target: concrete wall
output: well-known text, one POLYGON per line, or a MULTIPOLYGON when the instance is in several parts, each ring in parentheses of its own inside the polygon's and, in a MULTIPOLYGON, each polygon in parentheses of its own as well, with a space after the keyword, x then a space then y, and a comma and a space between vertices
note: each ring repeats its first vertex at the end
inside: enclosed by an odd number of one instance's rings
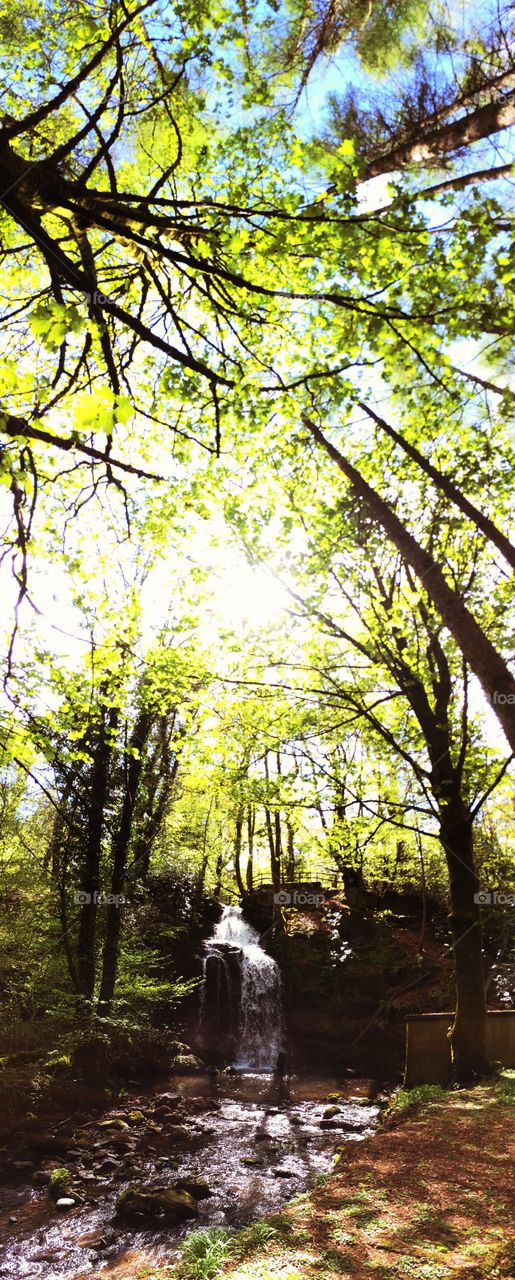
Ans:
MULTIPOLYGON (((448 1035, 453 1019, 453 1013, 421 1014, 406 1020, 406 1048, 405 1087, 412 1088, 421 1084, 447 1084, 451 1075, 451 1059, 448 1035)), ((492 1011, 487 1013, 487 1028, 486 1039, 488 1056, 493 1061, 501 1062, 504 1067, 515 1068, 515 1011, 492 1011)))

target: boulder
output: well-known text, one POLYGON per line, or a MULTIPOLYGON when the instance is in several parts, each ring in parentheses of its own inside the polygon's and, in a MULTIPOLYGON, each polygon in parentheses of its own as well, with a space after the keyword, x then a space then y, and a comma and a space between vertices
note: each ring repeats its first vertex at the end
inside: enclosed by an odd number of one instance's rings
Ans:
POLYGON ((191 1053, 179 1053, 174 1058, 172 1062, 172 1071, 182 1074, 192 1074, 203 1073, 205 1070, 205 1065, 203 1061, 195 1055, 191 1053))
POLYGON ((71 1197, 60 1197, 56 1202, 56 1209, 62 1212, 66 1212, 75 1207, 76 1203, 75 1199, 71 1197))
POLYGON ((174 1224, 198 1216, 197 1201, 187 1190, 174 1188, 156 1187, 145 1188, 134 1184, 123 1191, 117 1202, 117 1215, 130 1222, 142 1223, 162 1220, 174 1224))
POLYGON ((337 1105, 333 1105, 325 1108, 323 1114, 323 1119, 330 1119, 339 1114, 340 1114, 340 1110, 337 1105))

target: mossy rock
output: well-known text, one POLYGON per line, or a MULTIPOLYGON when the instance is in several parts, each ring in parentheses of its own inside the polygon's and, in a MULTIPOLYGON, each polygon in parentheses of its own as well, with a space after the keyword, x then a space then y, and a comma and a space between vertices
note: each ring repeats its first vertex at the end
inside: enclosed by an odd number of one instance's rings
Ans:
POLYGON ((62 1167, 52 1171, 48 1183, 50 1195, 55 1203, 60 1199, 69 1195, 71 1188, 71 1174, 69 1169, 62 1167))
POLYGON ((124 1190, 117 1201, 117 1215, 129 1222, 143 1223, 162 1220, 173 1224, 198 1216, 197 1201, 186 1189, 158 1187, 146 1188, 133 1184, 124 1190))
POLYGON ((175 1056, 172 1063, 172 1071, 182 1074, 192 1074, 203 1073, 205 1070, 205 1065, 203 1061, 195 1055, 190 1053, 180 1053, 175 1056))

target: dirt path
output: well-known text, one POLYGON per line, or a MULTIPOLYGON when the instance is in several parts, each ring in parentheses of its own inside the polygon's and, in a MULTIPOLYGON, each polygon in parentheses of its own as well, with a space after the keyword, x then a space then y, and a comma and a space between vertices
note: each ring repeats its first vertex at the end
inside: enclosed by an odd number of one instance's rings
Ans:
POLYGON ((508 1079, 501 1090, 488 1085, 456 1093, 391 1116, 378 1134, 359 1145, 344 1146, 336 1171, 324 1185, 291 1203, 278 1220, 277 1233, 266 1245, 241 1262, 223 1267, 226 1280, 334 1280, 335 1274, 359 1280, 495 1280, 515 1280, 515 1147, 513 1129, 515 1106, 508 1096, 508 1079))

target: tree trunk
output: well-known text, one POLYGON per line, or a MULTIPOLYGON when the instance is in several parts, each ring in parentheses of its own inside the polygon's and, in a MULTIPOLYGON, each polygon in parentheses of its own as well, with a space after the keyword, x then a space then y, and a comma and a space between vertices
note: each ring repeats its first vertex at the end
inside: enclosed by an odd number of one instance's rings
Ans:
POLYGON ((101 714, 96 745, 94 750, 84 860, 81 889, 83 900, 81 907, 78 944, 77 969, 79 992, 86 1001, 90 1002, 94 996, 96 968, 96 928, 100 882, 100 867, 109 764, 112 749, 110 736, 117 723, 117 711, 111 710, 108 718, 105 707, 101 714))
POLYGON ((489 1070, 486 1048, 486 1001, 483 962, 480 909, 474 898, 479 886, 474 866, 472 822, 463 802, 454 800, 443 812, 440 830, 441 839, 446 855, 450 881, 451 909, 450 920, 453 942, 457 999, 455 1016, 451 1032, 451 1048, 454 1076, 460 1083, 483 1077, 489 1070))
POLYGON ((424 550, 388 505, 364 479, 359 471, 324 436, 316 424, 304 416, 303 421, 312 435, 323 447, 349 481, 359 500, 363 502, 370 516, 377 521, 421 581, 472 670, 477 677, 503 729, 511 748, 515 753, 515 680, 502 656, 495 648, 464 604, 460 596, 447 582, 442 571, 428 551, 424 550))
POLYGON ((223 863, 223 849, 222 847, 216 861, 215 868, 216 880, 213 893, 213 897, 218 900, 220 896, 222 885, 223 863))
POLYGON ((203 841, 203 853, 201 867, 199 875, 199 894, 203 895, 209 859, 209 848, 207 842, 209 824, 211 812, 213 805, 213 797, 211 795, 207 814, 204 822, 203 841))
POLYGON ((510 93, 501 102, 492 102, 477 108, 456 120, 442 124, 420 136, 408 139, 368 162, 360 174, 360 180, 365 181, 371 178, 416 164, 431 164, 473 143, 507 128, 515 123, 515 98, 510 93))
POLYGON ((126 767, 125 787, 119 824, 112 848, 112 866, 110 896, 106 911, 106 926, 98 1007, 98 1016, 107 1016, 110 1011, 115 988, 119 956, 122 916, 123 893, 125 885, 128 853, 135 807, 143 766, 145 746, 152 723, 151 713, 143 710, 139 715, 130 738, 130 753, 126 767))
POLYGON ((493 521, 471 503, 449 477, 434 467, 416 447, 412 445, 385 420, 363 402, 357 401, 359 406, 419 467, 446 496, 473 522, 498 549, 513 569, 515 569, 515 548, 503 532, 497 528, 493 521))
POLYGON ((235 872, 236 880, 239 894, 242 899, 245 897, 245 888, 242 877, 241 870, 241 860, 242 838, 244 814, 243 810, 243 806, 241 806, 236 816, 234 850, 235 872))
POLYGON ((248 856, 246 872, 246 880, 247 890, 250 894, 253 889, 253 864, 254 842, 255 824, 256 818, 255 809, 251 806, 249 806, 247 817, 248 856))
MULTIPOLYGON (((272 815, 271 811, 267 805, 264 805, 265 815, 270 854, 271 876, 274 892, 278 892, 280 889, 281 878, 280 815, 276 811, 274 824, 272 821, 272 815)), ((265 775, 268 784, 270 780, 268 758, 268 753, 266 753, 264 762, 265 766, 265 775)))
POLYGON ((288 819, 286 823, 287 829, 287 854, 286 877, 288 883, 294 883, 295 877, 295 861, 294 838, 294 830, 292 824, 288 819))

